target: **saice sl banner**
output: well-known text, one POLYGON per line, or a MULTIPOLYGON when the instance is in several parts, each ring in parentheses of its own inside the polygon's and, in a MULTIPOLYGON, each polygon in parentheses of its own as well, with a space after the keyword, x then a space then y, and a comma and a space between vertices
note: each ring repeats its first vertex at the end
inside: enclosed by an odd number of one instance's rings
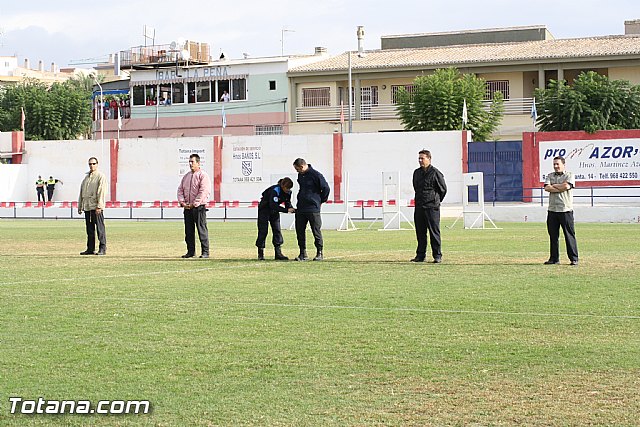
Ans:
POLYGON ((250 144, 240 143, 233 143, 233 150, 232 175, 234 183, 257 183, 262 182, 263 169, 262 160, 262 146, 254 143, 250 144))

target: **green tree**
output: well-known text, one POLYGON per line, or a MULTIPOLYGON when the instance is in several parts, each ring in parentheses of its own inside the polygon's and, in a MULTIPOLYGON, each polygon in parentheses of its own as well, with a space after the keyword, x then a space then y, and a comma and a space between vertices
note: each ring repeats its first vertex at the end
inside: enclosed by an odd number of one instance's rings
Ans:
POLYGON ((601 130, 632 129, 640 129, 640 86, 631 85, 628 81, 620 80, 611 80, 592 71, 578 75, 570 87, 565 80, 551 80, 546 89, 536 89, 535 93, 538 116, 537 123, 541 131, 563 131, 582 130, 591 133, 601 130))
POLYGON ((458 70, 454 68, 438 69, 431 75, 417 77, 414 81, 414 90, 410 93, 402 88, 399 92, 397 106, 401 121, 406 130, 417 131, 430 131, 462 129, 463 104, 466 100, 468 121, 465 128, 471 130, 475 141, 485 141, 489 139, 501 121, 504 105, 501 92, 496 92, 488 110, 484 107, 483 102, 486 91, 486 82, 482 79, 473 74, 460 74, 458 70))
POLYGON ((91 90, 87 88, 83 79, 73 79, 60 83, 55 83, 50 86, 36 80, 29 79, 17 85, 3 88, 0 92, 0 130, 5 131, 20 130, 22 109, 25 113, 25 138, 29 140, 48 140, 88 138, 91 132, 91 90))

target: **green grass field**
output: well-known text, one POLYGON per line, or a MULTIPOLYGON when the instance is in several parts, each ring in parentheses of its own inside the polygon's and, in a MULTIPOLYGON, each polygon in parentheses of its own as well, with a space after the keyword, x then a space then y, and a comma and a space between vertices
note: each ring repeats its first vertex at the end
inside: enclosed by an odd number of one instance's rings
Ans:
MULTIPOLYGON (((640 224, 577 224, 580 267, 570 267, 563 252, 563 265, 541 265, 549 257, 545 224, 501 224, 502 230, 443 229, 443 265, 409 263, 415 252, 414 232, 325 231, 325 262, 295 262, 255 261, 255 223, 209 223, 213 259, 179 259, 185 251, 181 222, 107 222, 108 257, 80 257, 85 238, 83 221, 28 220, 1 220, 0 229, 0 425, 19 426, 49 425, 254 426, 593 425, 640 425, 640 224), (33 400, 150 400, 154 409, 148 415, 10 415, 10 396, 33 400)), ((296 255, 295 233, 286 230, 284 252, 291 257, 296 255)))

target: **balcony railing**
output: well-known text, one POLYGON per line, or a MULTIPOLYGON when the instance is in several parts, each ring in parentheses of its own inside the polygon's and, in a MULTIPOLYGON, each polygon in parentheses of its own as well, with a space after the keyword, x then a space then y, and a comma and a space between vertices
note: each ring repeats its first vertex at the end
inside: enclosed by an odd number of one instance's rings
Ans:
MULTIPOLYGON (((341 113, 341 106, 333 107, 300 107, 296 109, 296 121, 300 122, 317 121, 331 121, 336 122, 340 121, 341 113)), ((344 120, 347 121, 349 116, 348 108, 344 108, 344 120)), ((351 111, 352 117, 355 117, 355 108, 352 106, 351 111)))
MULTIPOLYGON (((530 115, 532 107, 533 98, 513 98, 504 101, 504 115, 530 115)), ((491 103, 492 102, 488 100, 483 102, 484 108, 488 110, 491 103)))
MULTIPOLYGON (((341 109, 339 106, 331 107, 300 107, 296 108, 296 121, 301 122, 320 121, 335 122, 340 121, 340 113, 341 109)), ((360 105, 360 120, 388 120, 399 119, 396 104, 379 104, 375 105, 360 105)), ((504 115, 530 115, 533 98, 513 98, 504 101, 504 115)), ((483 101, 484 108, 488 110, 492 101, 483 101)), ((351 107, 352 119, 355 120, 355 107, 351 107)), ((344 110, 345 121, 348 121, 348 110, 344 110)))
POLYGON ((173 64, 179 63, 182 64, 187 62, 192 63, 207 63, 210 59, 209 45, 206 43, 200 43, 188 41, 183 45, 179 46, 175 44, 165 45, 139 46, 131 48, 125 51, 120 51, 120 67, 125 68, 148 65, 168 63, 173 64))

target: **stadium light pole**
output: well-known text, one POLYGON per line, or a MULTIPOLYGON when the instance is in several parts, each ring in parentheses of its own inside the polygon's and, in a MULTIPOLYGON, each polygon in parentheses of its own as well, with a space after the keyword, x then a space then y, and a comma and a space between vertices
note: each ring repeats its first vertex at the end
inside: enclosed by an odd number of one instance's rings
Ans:
MULTIPOLYGON (((348 95, 349 103, 348 108, 349 112, 348 119, 348 132, 352 134, 352 106, 353 102, 352 75, 352 71, 351 50, 348 53, 348 95)), ((363 50, 362 41, 364 37, 364 26, 357 26, 358 50, 358 57, 362 59, 365 55, 363 50)))
POLYGON ((353 101, 352 86, 352 77, 351 54, 351 50, 348 53, 348 132, 352 134, 352 111, 351 109, 353 101))
POLYGON ((100 122, 101 144, 101 154, 102 158, 101 161, 104 161, 104 108, 103 93, 103 89, 101 85, 96 78, 95 74, 92 74, 93 79, 98 86, 100 91, 100 122))

